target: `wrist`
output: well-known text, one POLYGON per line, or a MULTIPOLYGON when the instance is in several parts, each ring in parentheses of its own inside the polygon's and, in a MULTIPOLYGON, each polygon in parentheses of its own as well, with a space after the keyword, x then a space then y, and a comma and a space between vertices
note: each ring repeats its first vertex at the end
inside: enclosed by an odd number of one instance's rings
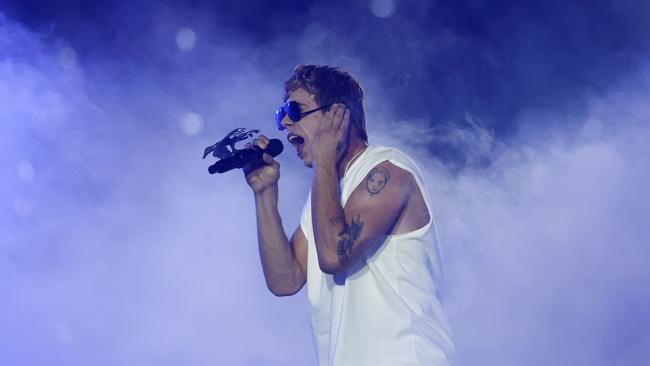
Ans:
POLYGON ((335 152, 334 154, 320 155, 314 155, 312 163, 314 169, 321 169, 321 170, 325 169, 336 168, 337 158, 335 152))
POLYGON ((320 147, 312 146, 312 158, 314 162, 319 162, 323 163, 330 162, 335 162, 337 155, 337 151, 333 148, 329 146, 324 147, 320 147))
POLYGON ((254 195, 256 202, 270 203, 275 202, 277 203, 278 193, 278 187, 277 183, 262 189, 258 191, 254 191, 254 195))
POLYGON ((337 165, 335 161, 330 160, 328 161, 314 161, 312 166, 314 171, 314 174, 318 176, 329 175, 337 175, 337 165))

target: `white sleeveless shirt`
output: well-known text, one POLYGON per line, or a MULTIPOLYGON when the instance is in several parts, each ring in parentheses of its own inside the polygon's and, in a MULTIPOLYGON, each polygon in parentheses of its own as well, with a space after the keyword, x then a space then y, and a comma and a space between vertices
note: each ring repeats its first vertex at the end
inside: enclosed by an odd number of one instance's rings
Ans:
POLYGON ((343 207, 356 187, 364 181, 371 169, 381 162, 388 161, 412 174, 426 203, 431 219, 424 227, 408 233, 385 236, 351 268, 345 274, 331 275, 323 273, 320 269, 315 245, 311 213, 311 191, 304 207, 301 219, 301 228, 308 242, 308 264, 307 279, 308 299, 311 307, 312 327, 319 365, 324 366, 381 366, 424 365, 429 366, 450 365, 454 352, 450 329, 442 309, 443 276, 442 265, 428 192, 421 171, 409 157, 397 149, 375 146, 369 146, 352 165, 341 181, 341 203, 343 207))

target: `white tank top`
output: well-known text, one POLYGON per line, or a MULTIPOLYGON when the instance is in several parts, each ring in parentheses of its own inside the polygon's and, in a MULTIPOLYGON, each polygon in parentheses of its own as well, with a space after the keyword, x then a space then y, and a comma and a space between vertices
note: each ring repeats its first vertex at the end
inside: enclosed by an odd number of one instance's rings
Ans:
POLYGON ((343 207, 352 192, 362 182, 373 167, 382 162, 388 161, 412 174, 425 200, 431 219, 424 227, 408 233, 385 236, 349 270, 345 274, 331 275, 323 273, 320 269, 315 245, 311 213, 311 191, 304 207, 301 219, 301 228, 308 242, 308 260, 307 287, 312 319, 312 329, 320 366, 379 366, 424 365, 429 366, 450 365, 454 352, 454 348, 449 327, 442 308, 443 278, 442 265, 428 192, 421 171, 409 157, 397 149, 370 145, 351 166, 341 181, 341 203, 343 207))

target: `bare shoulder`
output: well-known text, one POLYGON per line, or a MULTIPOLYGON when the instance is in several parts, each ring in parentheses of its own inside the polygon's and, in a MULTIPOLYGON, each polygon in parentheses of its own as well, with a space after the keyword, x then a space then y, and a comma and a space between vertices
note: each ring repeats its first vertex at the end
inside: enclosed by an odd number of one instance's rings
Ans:
POLYGON ((349 199, 346 205, 347 208, 369 208, 373 212, 367 212, 375 216, 384 216, 381 214, 387 214, 393 217, 399 213, 407 201, 415 186, 415 182, 410 172, 403 169, 388 161, 383 161, 372 168, 354 190, 349 199))
POLYGON ((403 169, 388 161, 384 161, 372 167, 350 195, 343 209, 344 218, 338 215, 331 218, 329 222, 344 220, 344 229, 338 235, 338 240, 337 252, 339 265, 335 271, 340 272, 347 270, 351 264, 356 262, 372 245, 376 244, 381 237, 392 232, 408 207, 409 199, 415 186, 415 182, 410 172, 403 169))
POLYGON ((369 221, 376 221, 381 225, 376 231, 388 234, 402 234, 419 228, 427 224, 430 220, 430 214, 424 197, 413 173, 398 166, 387 160, 373 167, 352 193, 345 207, 346 213, 359 213, 369 221))
POLYGON ((376 197, 384 192, 388 193, 401 195, 410 193, 415 185, 415 182, 411 173, 395 165, 389 161, 384 161, 373 167, 367 175, 359 188, 370 197, 376 197))

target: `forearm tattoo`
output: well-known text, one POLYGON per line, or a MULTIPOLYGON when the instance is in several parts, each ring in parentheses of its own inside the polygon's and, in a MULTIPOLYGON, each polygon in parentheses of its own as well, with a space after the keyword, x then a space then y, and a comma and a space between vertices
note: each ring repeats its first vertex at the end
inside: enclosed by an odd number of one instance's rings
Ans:
MULTIPOLYGON (((344 226, 342 231, 338 233, 337 238, 338 236, 337 254, 340 264, 343 264, 347 262, 352 252, 352 248, 355 241, 360 236, 364 223, 360 219, 360 215, 357 215, 356 220, 353 216, 351 223, 349 224, 343 219, 344 226)), ((332 218, 338 220, 341 218, 337 215, 332 218)))
POLYGON ((346 222, 344 220, 344 216, 342 213, 338 213, 329 219, 330 224, 334 224, 340 221, 346 222))
POLYGON ((385 187, 388 182, 390 178, 390 174, 387 169, 379 166, 374 168, 373 168, 367 176, 366 183, 366 189, 370 194, 372 196, 379 194, 381 190, 385 187))
POLYGON ((343 141, 341 140, 337 142, 336 147, 336 152, 338 153, 342 151, 343 147, 343 141))

